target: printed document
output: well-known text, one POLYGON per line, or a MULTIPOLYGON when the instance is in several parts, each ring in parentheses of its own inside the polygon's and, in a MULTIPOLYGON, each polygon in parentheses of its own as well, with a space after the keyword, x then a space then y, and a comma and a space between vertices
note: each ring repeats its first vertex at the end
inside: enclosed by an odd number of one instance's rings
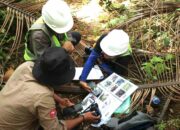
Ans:
POLYGON ((101 119, 100 123, 96 124, 94 124, 92 125, 98 127, 103 124, 104 124, 110 119, 112 114, 118 109, 123 102, 124 101, 139 87, 132 83, 120 76, 115 73, 114 73, 99 83, 97 85, 93 91, 93 92, 87 95, 82 102, 83 108, 83 110, 86 110, 90 105, 90 104, 94 103, 94 102, 98 104, 101 114, 101 119))

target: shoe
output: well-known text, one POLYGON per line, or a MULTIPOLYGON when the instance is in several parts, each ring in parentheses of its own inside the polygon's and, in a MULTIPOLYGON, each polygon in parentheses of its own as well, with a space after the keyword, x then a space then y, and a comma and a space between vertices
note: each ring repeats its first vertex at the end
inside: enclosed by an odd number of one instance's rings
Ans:
POLYGON ((85 51, 86 55, 90 55, 90 54, 92 51, 92 47, 85 47, 85 51))

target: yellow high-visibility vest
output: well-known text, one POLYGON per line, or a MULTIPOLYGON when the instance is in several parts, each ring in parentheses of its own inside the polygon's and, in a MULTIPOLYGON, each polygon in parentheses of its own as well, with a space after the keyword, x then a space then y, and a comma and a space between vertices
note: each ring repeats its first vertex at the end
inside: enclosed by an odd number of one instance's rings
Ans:
MULTIPOLYGON (((36 60, 37 58, 27 47, 27 43, 29 34, 30 34, 29 32, 31 31, 38 30, 42 30, 49 38, 51 42, 51 46, 54 47, 52 46, 57 47, 62 47, 60 46, 64 43, 60 43, 58 39, 55 35, 51 35, 48 30, 46 26, 45 25, 44 21, 43 20, 41 16, 39 19, 35 21, 35 22, 28 31, 27 35, 26 36, 25 50, 24 54, 24 58, 27 62, 28 61, 36 60)), ((65 32, 65 39, 62 40, 64 41, 68 39, 68 38, 67 34, 65 32)))

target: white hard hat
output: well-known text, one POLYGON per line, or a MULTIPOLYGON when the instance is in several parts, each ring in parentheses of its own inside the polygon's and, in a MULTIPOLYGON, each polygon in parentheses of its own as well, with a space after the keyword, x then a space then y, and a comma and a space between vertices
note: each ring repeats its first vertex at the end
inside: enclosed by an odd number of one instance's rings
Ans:
POLYGON ((122 30, 115 29, 113 30, 107 34, 108 35, 104 37, 100 43, 100 46, 103 52, 110 56, 116 56, 124 53, 128 50, 129 38, 128 34, 122 30))
POLYGON ((42 12, 42 17, 45 23, 53 30, 58 33, 64 33, 68 31, 72 28, 74 23, 73 20, 70 10, 69 5, 68 7, 67 3, 62 0, 48 0, 44 6, 43 5, 42 12))

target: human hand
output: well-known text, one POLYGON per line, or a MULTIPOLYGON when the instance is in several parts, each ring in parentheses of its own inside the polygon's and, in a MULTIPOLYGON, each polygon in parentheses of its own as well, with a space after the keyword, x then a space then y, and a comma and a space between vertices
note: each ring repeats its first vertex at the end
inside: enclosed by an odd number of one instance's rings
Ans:
POLYGON ((92 90, 88 85, 86 82, 82 81, 80 81, 80 86, 81 84, 82 88, 89 92, 92 92, 92 90))
POLYGON ((100 119, 100 116, 96 116, 95 117, 94 112, 88 112, 84 113, 84 119, 85 121, 96 122, 100 119))
POLYGON ((59 104, 61 107, 61 108, 65 107, 69 107, 75 105, 75 104, 71 102, 68 98, 62 98, 61 102, 59 102, 59 104))
POLYGON ((66 41, 63 45, 62 47, 69 53, 71 54, 74 50, 75 49, 73 45, 70 41, 66 41))
POLYGON ((74 103, 73 103, 67 98, 63 98, 58 95, 54 93, 54 95, 53 96, 55 101, 58 102, 61 108, 69 107, 74 105, 74 103))

